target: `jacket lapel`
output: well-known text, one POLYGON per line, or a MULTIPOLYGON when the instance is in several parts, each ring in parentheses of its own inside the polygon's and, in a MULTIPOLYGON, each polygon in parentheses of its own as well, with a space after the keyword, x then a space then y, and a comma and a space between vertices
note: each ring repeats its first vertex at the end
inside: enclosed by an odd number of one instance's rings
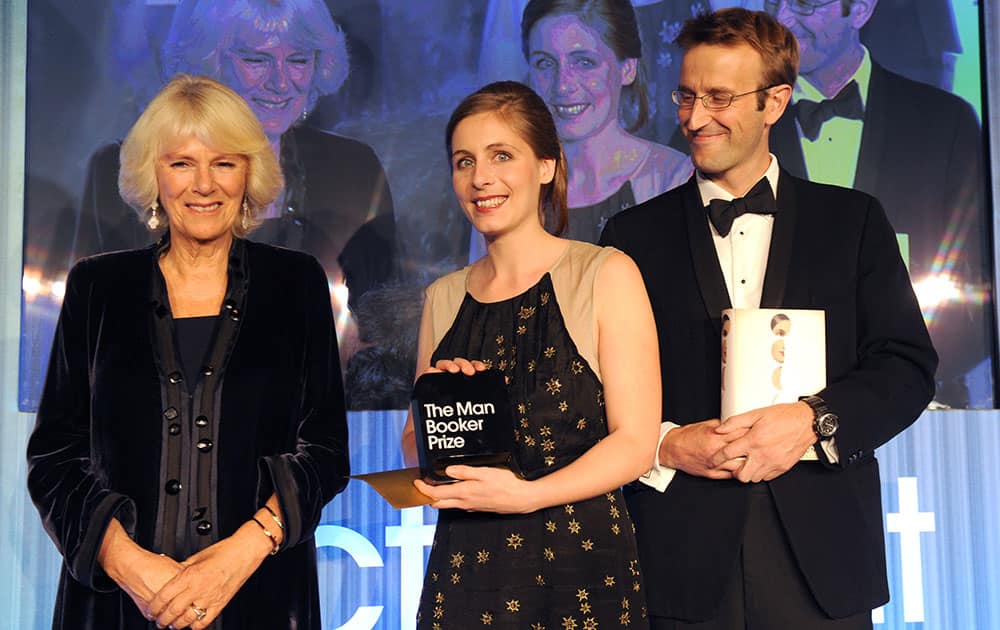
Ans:
POLYGON ((875 184, 881 171, 880 166, 888 135, 892 126, 888 115, 893 109, 888 97, 887 74, 879 65, 873 62, 863 120, 862 136, 858 152, 858 157, 853 188, 871 193, 875 192, 875 184))
POLYGON ((696 179, 693 175, 688 182, 684 197, 685 224, 688 234, 688 241, 699 287, 709 318, 720 319, 722 310, 730 308, 731 304, 705 212, 697 185, 696 179))
POLYGON ((760 306, 762 308, 777 308, 783 305, 789 272, 796 218, 796 193, 794 179, 784 170, 780 170, 778 183, 777 206, 779 211, 774 215, 774 219, 760 306))

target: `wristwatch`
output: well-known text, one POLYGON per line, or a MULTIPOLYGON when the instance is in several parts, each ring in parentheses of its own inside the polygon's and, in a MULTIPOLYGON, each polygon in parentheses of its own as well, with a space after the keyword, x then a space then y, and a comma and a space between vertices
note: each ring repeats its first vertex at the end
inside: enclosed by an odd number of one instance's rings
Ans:
POLYGON ((827 440, 833 437, 837 432, 839 425, 839 418, 835 413, 831 412, 825 400, 818 396, 806 396, 799 399, 811 407, 814 414, 813 429, 819 440, 827 440))

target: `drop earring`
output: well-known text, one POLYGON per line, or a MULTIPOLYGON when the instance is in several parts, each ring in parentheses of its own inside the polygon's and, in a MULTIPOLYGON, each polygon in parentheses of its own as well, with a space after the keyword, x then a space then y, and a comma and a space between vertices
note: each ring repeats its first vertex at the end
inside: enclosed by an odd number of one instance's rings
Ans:
POLYGON ((159 207, 158 201, 155 199, 150 208, 150 214, 146 222, 149 229, 154 230, 158 229, 162 223, 158 213, 159 207))
POLYGON ((250 227, 249 206, 245 197, 242 204, 241 221, 241 225, 244 232, 248 231, 250 227))

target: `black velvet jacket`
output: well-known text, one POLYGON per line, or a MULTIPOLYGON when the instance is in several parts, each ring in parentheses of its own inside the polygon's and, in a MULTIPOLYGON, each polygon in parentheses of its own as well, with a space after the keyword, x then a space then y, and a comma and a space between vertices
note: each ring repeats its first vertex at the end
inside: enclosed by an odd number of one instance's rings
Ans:
POLYGON ((152 247, 101 255, 82 260, 71 270, 34 431, 28 445, 28 487, 47 531, 65 559, 52 627, 82 629, 151 628, 127 595, 112 582, 95 561, 110 518, 117 517, 141 547, 180 559, 233 533, 274 493, 278 493, 286 534, 281 552, 268 558, 231 601, 213 628, 320 628, 315 547, 311 538, 325 504, 345 487, 349 470, 344 396, 326 276, 315 259, 305 254, 236 239, 230 251, 228 288, 215 337, 197 384, 185 383, 180 374, 169 304, 157 261, 167 239, 152 247))

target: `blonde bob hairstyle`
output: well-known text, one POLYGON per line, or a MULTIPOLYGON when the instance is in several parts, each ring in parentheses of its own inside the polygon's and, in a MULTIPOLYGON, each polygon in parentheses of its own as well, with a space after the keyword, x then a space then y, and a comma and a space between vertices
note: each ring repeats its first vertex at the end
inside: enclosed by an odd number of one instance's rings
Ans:
POLYGON ((155 96, 134 124, 121 147, 120 156, 119 192, 123 199, 136 210, 144 224, 149 219, 151 206, 159 199, 155 165, 158 158, 180 141, 193 137, 217 151, 242 155, 248 162, 245 196, 247 208, 247 228, 238 219, 231 228, 235 236, 244 237, 259 224, 257 217, 261 209, 272 203, 283 187, 283 180, 278 160, 258 120, 242 97, 221 83, 206 77, 178 74, 155 96))

